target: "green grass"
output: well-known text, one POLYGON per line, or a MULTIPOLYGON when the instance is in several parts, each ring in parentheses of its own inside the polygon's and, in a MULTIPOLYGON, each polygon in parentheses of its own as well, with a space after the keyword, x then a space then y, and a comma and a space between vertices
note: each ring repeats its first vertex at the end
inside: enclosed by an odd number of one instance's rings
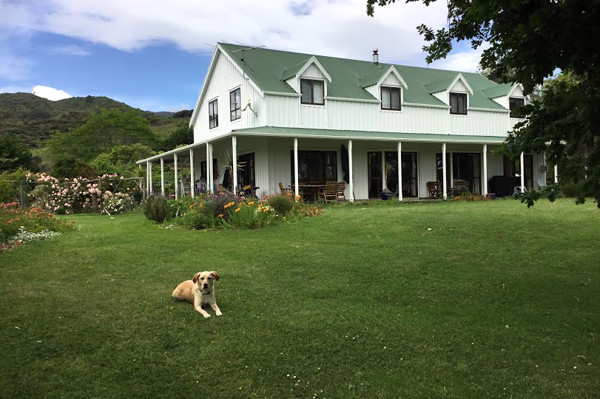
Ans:
POLYGON ((322 216, 259 230, 184 231, 159 228, 137 213, 115 217, 82 215, 75 218, 80 229, 49 241, 28 244, 0 256, 0 398, 188 398, 597 398, 600 391, 600 316, 600 212, 592 202, 578 207, 568 200, 540 201, 531 210, 514 200, 463 203, 421 203, 392 206, 341 206, 328 208, 322 216), (189 304, 176 302, 169 296, 179 282, 202 270, 217 270, 222 278, 216 285, 217 300, 224 316, 205 319, 189 304))

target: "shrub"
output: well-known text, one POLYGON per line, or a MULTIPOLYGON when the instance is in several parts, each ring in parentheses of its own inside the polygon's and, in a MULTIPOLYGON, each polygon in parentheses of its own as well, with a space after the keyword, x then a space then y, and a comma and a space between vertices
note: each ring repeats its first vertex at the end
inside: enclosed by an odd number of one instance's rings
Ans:
POLYGON ((169 214, 169 209, 167 201, 164 197, 151 195, 143 202, 142 206, 144 214, 147 218, 161 224, 165 219, 166 220, 169 214))
POLYGON ((276 196, 269 197, 267 201, 269 206, 273 208, 277 214, 283 217, 287 215, 293 209, 296 204, 292 196, 286 195, 274 195, 276 196))
POLYGON ((103 196, 102 207, 102 213, 110 215, 123 213, 134 208, 135 204, 132 197, 125 193, 118 192, 114 194, 110 191, 106 191, 103 196))

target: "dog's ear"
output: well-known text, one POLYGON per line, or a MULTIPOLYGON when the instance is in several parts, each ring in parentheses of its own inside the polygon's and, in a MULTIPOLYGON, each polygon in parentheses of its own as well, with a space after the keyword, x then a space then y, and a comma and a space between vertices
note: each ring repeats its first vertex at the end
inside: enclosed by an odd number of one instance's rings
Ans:
POLYGON ((195 283, 197 282, 199 277, 202 274, 199 272, 197 272, 193 277, 192 281, 195 283))
POLYGON ((219 274, 217 272, 213 271, 209 272, 212 274, 215 279, 215 280, 219 280, 220 278, 219 274))

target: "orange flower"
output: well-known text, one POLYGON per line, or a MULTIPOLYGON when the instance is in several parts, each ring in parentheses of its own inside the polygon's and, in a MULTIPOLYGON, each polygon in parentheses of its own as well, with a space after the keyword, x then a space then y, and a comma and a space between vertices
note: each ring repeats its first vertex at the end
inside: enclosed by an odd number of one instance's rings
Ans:
POLYGON ((218 216, 219 218, 223 218, 224 215, 223 214, 219 214, 218 216))
POLYGON ((239 208, 235 209, 235 212, 239 212, 241 209, 242 208, 239 208))

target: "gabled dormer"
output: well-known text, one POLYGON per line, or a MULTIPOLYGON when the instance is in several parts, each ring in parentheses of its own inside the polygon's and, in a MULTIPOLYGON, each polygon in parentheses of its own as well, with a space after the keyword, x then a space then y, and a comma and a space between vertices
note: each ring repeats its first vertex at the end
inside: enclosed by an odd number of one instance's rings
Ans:
POLYGON ((366 90, 381 102, 381 109, 391 111, 401 111, 404 95, 404 91, 409 88, 407 84, 395 67, 391 66, 387 69, 383 68, 378 71, 362 77, 359 82, 362 88, 366 90))
POLYGON ((291 86, 296 92, 300 94, 300 100, 302 104, 313 105, 324 105, 327 94, 327 83, 332 81, 331 77, 315 56, 312 57, 285 70, 283 74, 283 80, 291 86))
POLYGON ((429 83, 425 87, 429 93, 450 107, 450 114, 459 115, 466 115, 470 102, 469 97, 473 95, 473 90, 462 74, 458 73, 457 75, 429 83))
POLYGON ((519 117, 517 110, 525 105, 525 99, 523 86, 519 84, 508 83, 499 85, 483 90, 484 94, 497 103, 509 110, 510 110, 510 117, 519 117))

